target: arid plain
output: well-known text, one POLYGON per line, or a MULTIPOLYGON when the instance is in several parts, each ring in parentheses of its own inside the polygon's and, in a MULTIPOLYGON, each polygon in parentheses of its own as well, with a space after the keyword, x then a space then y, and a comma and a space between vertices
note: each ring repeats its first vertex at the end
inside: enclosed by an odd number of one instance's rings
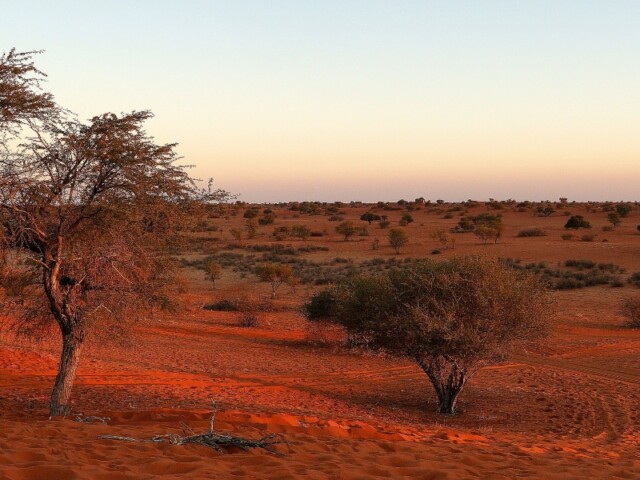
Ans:
POLYGON ((640 330, 626 327, 620 311, 623 298, 640 295, 640 289, 626 280, 640 269, 640 210, 636 204, 614 229, 606 216, 612 205, 550 202, 555 212, 546 217, 535 214, 539 204, 496 203, 419 205, 411 211, 400 205, 312 204, 310 209, 291 210, 289 205, 259 206, 255 221, 265 217, 264 208, 272 209, 273 223, 256 225, 255 237, 247 238, 245 213, 251 205, 231 205, 204 220, 189 236, 188 249, 179 254, 185 279, 179 311, 139 323, 129 337, 113 342, 94 337, 84 351, 72 399, 74 412, 109 418, 108 424, 75 422, 73 417, 48 421, 47 404, 59 357, 58 338, 37 344, 4 332, 0 342, 0 479, 109 479, 245 477, 250 478, 422 478, 426 479, 597 478, 640 478, 640 421, 638 390, 640 383, 640 330), (550 337, 538 344, 528 346, 504 363, 480 369, 462 393, 456 416, 437 415, 435 394, 424 373, 411 361, 346 349, 337 328, 313 325, 300 314, 300 307, 319 287, 314 280, 363 269, 383 269, 409 258, 439 259, 467 255, 517 259, 523 268, 577 273, 566 260, 587 260, 607 266, 608 284, 552 291, 555 306, 550 337), (119 435, 143 438, 181 431, 181 421, 196 431, 207 430, 212 399, 217 402, 216 430, 253 438, 276 432, 289 444, 277 447, 284 457, 262 451, 218 453, 203 447, 99 440, 98 435, 119 435), (455 227, 462 215, 500 214, 505 228, 497 242, 484 242, 472 233, 449 234, 456 246, 445 248, 431 234, 455 227), (251 270, 262 261, 288 262, 302 279, 296 286, 280 285, 275 301, 270 299, 270 285, 258 280, 251 270), (202 308, 225 299, 249 303, 258 325, 240 326, 243 313, 209 310, 202 308), (388 244, 387 233, 408 212, 414 221, 403 227, 410 241, 397 255, 388 244), (274 239, 273 229, 303 224, 313 233, 307 238, 274 239), (200 267, 212 255, 224 268, 214 290, 200 267), (336 224, 350 220, 368 231, 347 241, 335 231, 336 224), (566 230, 567 212, 584 216, 592 225, 591 230, 566 230), (388 229, 359 220, 368 211, 388 216, 388 229), (540 228, 545 236, 518 237, 519 231, 540 228))

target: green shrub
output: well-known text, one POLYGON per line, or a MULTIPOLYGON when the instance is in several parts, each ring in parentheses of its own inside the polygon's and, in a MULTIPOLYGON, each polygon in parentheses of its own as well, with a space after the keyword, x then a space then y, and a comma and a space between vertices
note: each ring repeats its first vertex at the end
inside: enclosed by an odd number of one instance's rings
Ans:
POLYGON ((589 222, 580 215, 574 215, 569 218, 564 227, 566 229, 576 229, 585 228, 587 229, 591 228, 590 222, 589 222))

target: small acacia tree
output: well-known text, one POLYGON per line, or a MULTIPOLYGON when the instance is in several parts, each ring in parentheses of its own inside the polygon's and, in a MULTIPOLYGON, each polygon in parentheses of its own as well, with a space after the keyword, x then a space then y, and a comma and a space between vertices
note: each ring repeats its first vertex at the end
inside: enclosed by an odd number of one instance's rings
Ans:
POLYGON ((305 306, 305 313, 310 320, 327 319, 336 322, 344 327, 351 338, 370 348, 412 358, 426 373, 436 392, 438 400, 438 413, 454 414, 457 399, 467 381, 483 365, 504 359, 516 344, 541 337, 546 333, 551 306, 546 288, 530 273, 513 270, 496 262, 476 257, 466 257, 440 262, 429 261, 404 269, 398 269, 376 276, 362 276, 318 292, 305 306))
POLYGON ((376 214, 371 212, 366 212, 368 213, 365 213, 360 216, 360 220, 366 221, 370 226, 373 221, 377 221, 381 219, 381 217, 380 216, 376 214))
POLYGON ((13 318, 19 316, 22 330, 35 334, 57 327, 62 339, 60 362, 50 402, 50 416, 66 415, 70 411, 69 400, 82 350, 88 335, 93 332, 127 332, 127 322, 137 319, 154 307, 171 307, 172 264, 161 251, 174 244, 181 214, 199 203, 198 192, 183 167, 176 166, 175 144, 158 145, 145 133, 144 124, 152 115, 146 111, 120 115, 102 114, 83 124, 54 105, 50 95, 38 93, 38 83, 29 76, 38 74, 30 60, 30 54, 14 54, 0 56, 0 98, 2 146, 0 153, 0 239, 3 286, 11 285, 15 278, 29 279, 21 289, 4 289, 19 296, 16 302, 4 302, 13 318))
POLYGON ((344 236, 344 241, 348 241, 359 231, 359 227, 355 225, 353 221, 345 221, 336 226, 335 231, 339 234, 344 236))
POLYGON ((216 287, 216 281, 220 279, 222 275, 222 269, 220 265, 214 260, 210 260, 205 267, 205 278, 212 282, 213 289, 217 288, 216 287))
POLYGON ((292 279, 293 275, 291 268, 287 265, 270 263, 257 266, 255 269, 255 274, 261 281, 270 283, 272 289, 271 298, 275 299, 278 288, 284 283, 295 283, 292 279))
POLYGON ((407 233, 403 229, 395 228, 391 228, 388 233, 388 238, 390 246, 395 250, 396 254, 399 254, 403 246, 407 244, 409 239, 407 233))

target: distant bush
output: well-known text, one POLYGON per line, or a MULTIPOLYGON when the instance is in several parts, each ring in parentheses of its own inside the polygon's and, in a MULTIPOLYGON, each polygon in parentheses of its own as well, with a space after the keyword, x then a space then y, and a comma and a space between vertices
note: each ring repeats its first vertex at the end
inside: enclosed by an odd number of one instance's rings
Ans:
POLYGON ((211 304, 204 305, 203 309, 213 311, 231 311, 236 312, 244 310, 245 306, 244 302, 237 299, 223 299, 211 304))
POLYGON ((238 323, 240 327, 250 328, 258 326, 258 318, 256 314, 249 312, 245 312, 239 316, 239 321, 238 323))
POLYGON ((592 234, 586 234, 581 236, 581 241, 588 242, 592 242, 595 238, 596 235, 592 234))
POLYGON ((269 225, 274 223, 275 221, 275 215, 271 214, 267 214, 263 217, 258 219, 258 223, 261 225, 269 225))
POLYGON ((593 268, 597 265, 594 261, 581 259, 579 260, 571 259, 565 261, 564 264, 566 267, 570 267, 580 269, 589 269, 593 268))
POLYGON ((631 212, 632 208, 631 204, 622 203, 621 204, 617 204, 615 208, 616 209, 616 213, 621 217, 627 217, 627 215, 631 212))
POLYGON ((577 229, 584 228, 588 229, 591 228, 591 223, 579 215, 574 215, 569 218, 564 227, 566 229, 577 229))
POLYGON ((628 282, 638 287, 640 287, 640 272, 635 272, 628 278, 628 282))
POLYGON ((381 219, 382 218, 378 215, 371 212, 368 212, 360 216, 360 219, 369 223, 370 225, 373 221, 377 221, 381 219))
POLYGON ((626 318, 626 325, 632 328, 640 328, 640 298, 636 298, 628 297, 623 302, 621 307, 621 311, 622 315, 626 318))
POLYGON ((389 227, 390 223, 390 221, 388 220, 381 220, 378 224, 381 229, 383 229, 389 227))
POLYGON ((570 233, 566 233, 561 235, 562 240, 570 240, 574 238, 574 235, 570 233))
POLYGON ((537 237, 546 236, 546 232, 540 228, 532 228, 530 229, 523 230, 519 232, 518 231, 517 237, 537 237))

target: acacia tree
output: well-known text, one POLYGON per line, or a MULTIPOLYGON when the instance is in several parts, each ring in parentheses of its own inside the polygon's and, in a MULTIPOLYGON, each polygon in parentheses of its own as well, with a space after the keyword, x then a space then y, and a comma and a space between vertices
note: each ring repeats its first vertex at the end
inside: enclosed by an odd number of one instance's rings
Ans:
POLYGON ((335 229, 336 233, 344 236, 344 241, 348 241, 358 232, 359 228, 351 221, 345 221, 337 225, 335 229))
POLYGON ((212 282, 213 289, 217 288, 216 287, 216 281, 220 279, 222 275, 222 269, 220 265, 214 260, 210 260, 205 267, 205 277, 212 282))
POLYGON ((278 289, 282 283, 289 283, 295 285, 295 281, 293 278, 293 273, 291 269, 288 265, 271 263, 257 266, 255 269, 255 274, 261 281, 270 283, 272 288, 271 298, 275 300, 278 289))
MULTIPOLYGON (((194 206, 198 192, 183 167, 176 166, 175 144, 158 145, 145 133, 144 124, 152 115, 148 110, 119 115, 103 114, 83 123, 67 116, 46 97, 49 110, 33 110, 30 102, 20 115, 13 96, 5 96, 3 89, 2 108, 12 112, 8 119, 13 125, 28 126, 31 132, 12 150, 6 142, 0 162, 0 227, 3 251, 3 285, 10 285, 16 277, 31 279, 18 293, 23 297, 11 305, 13 315, 20 311, 22 329, 35 333, 54 325, 60 333, 62 341, 61 357, 49 407, 51 417, 70 413, 69 400, 82 350, 88 335, 97 330, 125 331, 127 322, 156 306, 166 308, 172 304, 167 293, 173 283, 171 264, 161 251, 174 240, 180 211, 194 206), (9 257, 20 259, 19 268, 10 268, 9 257), (6 109, 5 105, 13 102, 13 107, 6 109)), ((32 68, 13 70, 16 84, 26 86, 36 96, 35 85, 23 77, 36 71, 32 68)), ((21 59, 29 65, 29 57, 12 54, 1 59, 21 59)), ((224 195, 218 190, 211 197, 224 195)), ((12 127, 3 127, 5 133, 12 127)))
POLYGON ((318 292, 305 307, 307 318, 332 320, 343 326, 351 338, 359 339, 360 345, 413 359, 427 375, 436 392, 438 400, 438 413, 454 414, 457 399, 465 384, 478 369, 489 363, 503 360, 517 343, 541 337, 547 330, 550 303, 547 291, 536 277, 526 272, 516 271, 498 263, 477 257, 466 257, 439 262, 426 261, 420 265, 375 276, 362 276, 318 292))

